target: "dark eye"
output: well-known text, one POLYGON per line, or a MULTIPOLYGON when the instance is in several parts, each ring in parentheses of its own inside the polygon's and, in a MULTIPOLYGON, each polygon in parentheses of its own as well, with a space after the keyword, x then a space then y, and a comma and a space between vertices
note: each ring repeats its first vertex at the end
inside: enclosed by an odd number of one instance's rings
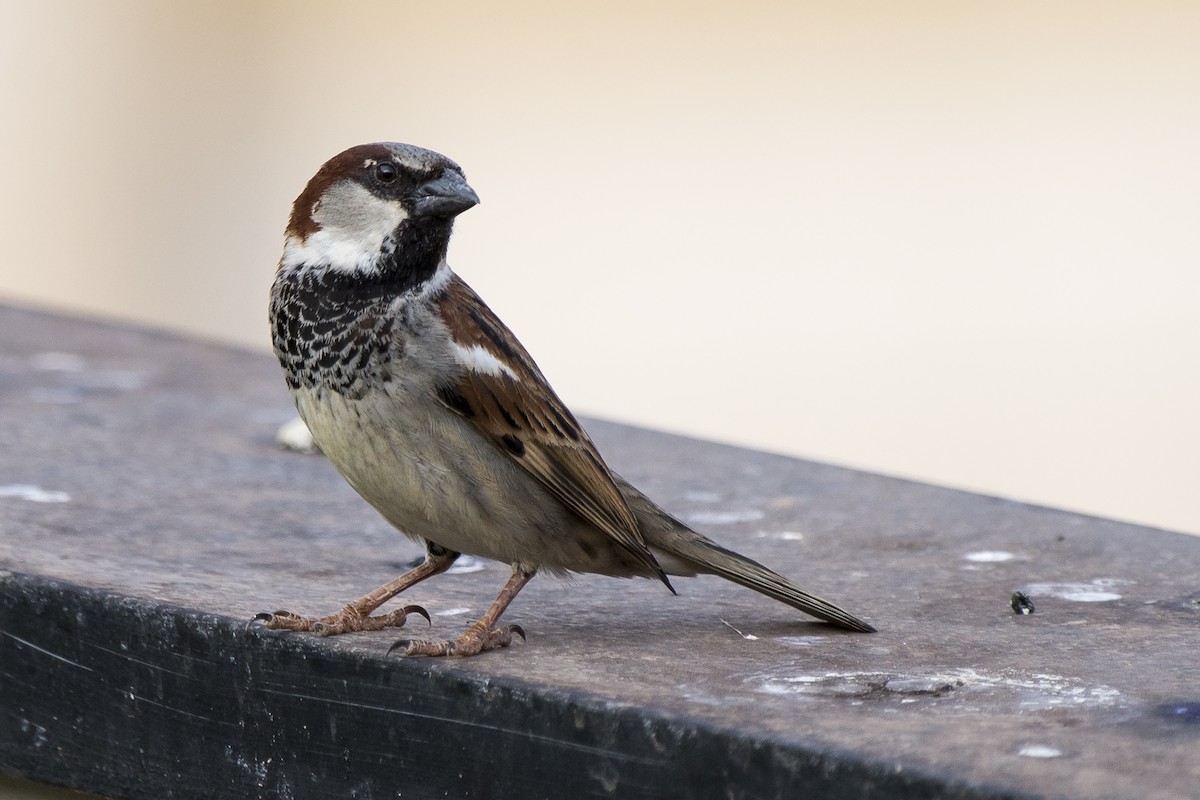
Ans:
POLYGON ((374 172, 376 180, 383 184, 389 184, 395 181, 398 176, 398 171, 395 165, 389 162, 383 162, 376 165, 374 172))

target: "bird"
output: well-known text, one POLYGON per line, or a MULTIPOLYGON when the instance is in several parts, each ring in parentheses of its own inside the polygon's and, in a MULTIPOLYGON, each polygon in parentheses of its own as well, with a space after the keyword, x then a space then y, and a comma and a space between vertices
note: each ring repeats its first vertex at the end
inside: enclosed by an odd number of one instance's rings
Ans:
POLYGON ((524 586, 539 572, 565 577, 577 573, 657 579, 674 595, 670 576, 718 575, 843 629, 870 633, 874 627, 756 562, 714 542, 677 519, 613 471, 514 334, 446 262, 455 218, 480 202, 459 164, 438 153, 409 144, 381 142, 353 146, 324 163, 294 202, 270 295, 269 316, 273 346, 295 405, 318 447, 357 493, 400 532, 424 545, 425 558, 410 570, 331 615, 310 618, 285 610, 256 615, 270 629, 328 634, 401 628, 410 614, 430 617, 423 607, 411 605, 374 615, 381 605, 417 583, 444 572, 464 553, 510 565, 512 574, 488 610, 457 638, 445 640, 399 639, 389 651, 411 656, 468 656, 509 646, 515 636, 527 639, 522 626, 499 624, 500 617, 524 586))

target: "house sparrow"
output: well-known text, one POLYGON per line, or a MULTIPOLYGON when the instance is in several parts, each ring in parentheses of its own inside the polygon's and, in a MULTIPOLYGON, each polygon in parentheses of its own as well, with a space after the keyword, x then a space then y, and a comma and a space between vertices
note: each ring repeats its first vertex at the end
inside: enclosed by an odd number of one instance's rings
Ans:
POLYGON ((462 552, 511 564, 512 576, 488 611, 459 638, 447 641, 401 640, 392 647, 410 655, 469 655, 509 645, 520 626, 497 624, 511 600, 538 571, 656 578, 674 593, 667 575, 716 574, 841 627, 869 633, 873 627, 757 563, 719 545, 687 527, 609 469, 592 442, 515 336, 445 261, 454 218, 479 202, 458 164, 439 154, 407 144, 377 143, 354 147, 326 162, 295 201, 269 303, 273 343, 297 408, 319 447, 352 487, 397 529, 426 546, 422 564, 328 617, 307 618, 285 611, 258 615, 268 628, 331 633, 401 627, 409 613, 428 614, 416 605, 372 617, 378 606, 414 584, 446 570, 462 552))

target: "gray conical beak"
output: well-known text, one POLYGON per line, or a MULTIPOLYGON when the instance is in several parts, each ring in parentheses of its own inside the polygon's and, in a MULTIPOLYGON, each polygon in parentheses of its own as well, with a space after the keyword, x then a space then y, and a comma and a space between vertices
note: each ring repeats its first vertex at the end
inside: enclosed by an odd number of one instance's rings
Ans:
POLYGON ((414 214, 418 216, 430 216, 453 217, 479 203, 479 197, 460 173, 452 169, 447 169, 441 176, 418 187, 412 196, 412 206, 414 214))

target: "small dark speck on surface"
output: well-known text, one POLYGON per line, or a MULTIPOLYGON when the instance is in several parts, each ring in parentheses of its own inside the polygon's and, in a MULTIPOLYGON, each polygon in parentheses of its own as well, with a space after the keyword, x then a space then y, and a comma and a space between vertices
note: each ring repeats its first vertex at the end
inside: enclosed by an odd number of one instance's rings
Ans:
POLYGON ((1035 613, 1035 606, 1029 597, 1024 592, 1016 591, 1011 594, 1010 605, 1014 613, 1018 615, 1029 615, 1035 613))

